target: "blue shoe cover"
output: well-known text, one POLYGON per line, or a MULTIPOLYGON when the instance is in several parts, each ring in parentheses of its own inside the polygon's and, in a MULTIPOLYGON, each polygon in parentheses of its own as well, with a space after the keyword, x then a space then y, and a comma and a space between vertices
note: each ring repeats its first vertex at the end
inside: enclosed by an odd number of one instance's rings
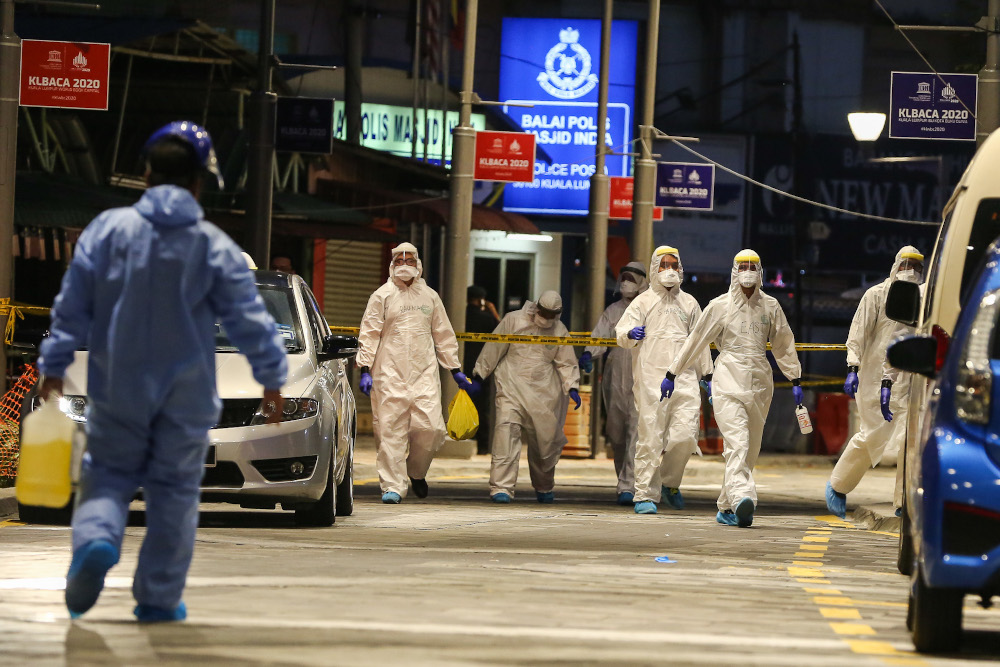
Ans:
POLYGON ((902 508, 895 508, 895 509, 894 513, 896 517, 901 517, 902 515, 902 508))
POLYGON ((828 509, 831 513, 842 519, 846 518, 846 494, 836 492, 829 481, 826 486, 826 501, 828 509))
POLYGON ((736 516, 732 511, 717 511, 716 521, 721 524, 731 526, 737 526, 738 521, 736 516))
POLYGON ((634 500, 634 494, 630 492, 620 492, 617 497, 617 504, 622 505, 628 505, 633 504, 634 500))
POLYGON ((536 496, 538 503, 549 504, 554 502, 554 491, 544 492, 536 492, 536 496))
POLYGON ((748 497, 744 497, 738 504, 735 510, 735 514, 737 519, 737 526, 746 528, 751 526, 753 521, 754 505, 752 499, 748 497))
POLYGON ((186 619, 186 605, 182 600, 176 608, 170 609, 141 604, 136 606, 133 612, 139 622, 146 623, 156 623, 163 622, 182 621, 186 619))
POLYGON ((106 540, 95 540, 80 547, 73 555, 66 580, 65 601, 71 618, 77 618, 91 608, 96 602, 104 586, 104 581, 107 571, 119 561, 119 552, 115 546, 106 540))
POLYGON ((399 504, 401 501, 401 496, 397 493, 389 491, 382 494, 382 502, 386 504, 399 504))
POLYGON ((636 514, 657 514, 657 508, 656 504, 650 501, 644 501, 635 504, 634 510, 636 514))
POLYGON ((678 488, 674 488, 663 486, 661 488, 661 501, 672 509, 680 510, 684 509, 685 505, 684 499, 678 488))
POLYGON ((491 496, 491 500, 495 503, 507 504, 512 502, 512 498, 508 493, 499 492, 491 496))

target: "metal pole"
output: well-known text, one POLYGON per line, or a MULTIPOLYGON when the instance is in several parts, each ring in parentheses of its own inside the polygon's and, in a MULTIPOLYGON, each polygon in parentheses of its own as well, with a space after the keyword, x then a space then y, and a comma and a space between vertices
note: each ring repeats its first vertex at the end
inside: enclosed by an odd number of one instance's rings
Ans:
MULTIPOLYGON (((19 79, 21 41, 14 32, 14 0, 0 0, 0 298, 10 299, 13 295, 13 267, 12 242, 14 231, 14 212, 19 79)), ((6 345, 0 341, 0 391, 6 391, 6 345)))
POLYGON ((277 96, 271 91, 273 57, 273 35, 275 0, 261 0, 261 18, 258 61, 258 87, 251 95, 251 111, 248 152, 246 193, 247 205, 247 222, 251 231, 248 248, 257 265, 263 267, 269 267, 272 203, 274 143, 276 102, 277 96))
MULTIPOLYGON (((605 171, 605 155, 608 149, 606 141, 608 77, 613 6, 613 0, 605 0, 602 18, 601 45, 597 118, 597 138, 595 156, 595 171, 590 180, 589 207, 589 228, 587 254, 587 321, 592 325, 597 323, 604 310, 609 204, 609 179, 605 171)), ((591 391, 591 401, 590 448, 592 455, 596 454, 599 437, 597 426, 600 422, 600 398, 595 381, 591 391)), ((598 373, 601 367, 598 363, 598 373)))
POLYGON ((652 256, 653 240, 653 213, 655 194, 655 176, 656 164, 652 156, 652 127, 654 115, 660 8, 660 0, 650 0, 647 24, 647 35, 643 108, 639 131, 639 151, 640 155, 635 164, 634 176, 631 249, 632 259, 644 263, 652 256))
POLYGON ((986 60, 984 66, 979 72, 978 87, 977 131, 977 145, 981 144, 992 131, 1000 127, 1000 31, 1000 0, 989 0, 987 22, 989 30, 986 39, 986 60))
POLYGON ((418 121, 417 110, 419 103, 419 92, 421 45, 422 7, 422 0, 415 0, 415 25, 412 72, 413 98, 411 124, 411 158, 416 159, 417 155, 417 123, 418 121))
POLYGON ((360 145, 362 132, 362 106, 363 100, 362 83, 365 19, 364 7, 352 2, 347 9, 348 15, 345 24, 347 29, 346 40, 345 97, 345 109, 346 141, 353 145, 360 145))
MULTIPOLYGON (((471 124, 473 85, 478 14, 478 0, 469 0, 467 4, 463 54, 462 86, 459 124, 454 131, 450 180, 450 205, 445 248, 447 259, 440 285, 444 303, 451 322, 456 331, 464 331, 466 324, 466 289, 469 282, 469 263, 475 143, 475 130, 471 124)), ((454 383, 444 382, 446 403, 450 401, 456 390, 454 383)), ((460 341, 460 354, 465 346, 460 341)))
POLYGON ((442 68, 441 77, 442 81, 441 94, 441 126, 440 130, 441 144, 441 167, 446 167, 447 159, 446 149, 448 136, 447 125, 450 61, 451 46, 447 27, 450 23, 443 18, 446 14, 442 13, 440 42, 441 46, 442 68))
MULTIPOLYGON (((124 116, 129 92, 133 61, 133 55, 129 54, 128 60, 125 83, 114 141, 111 168, 110 172, 113 177, 116 174, 117 162, 119 152, 122 129, 124 120, 124 116)), ((202 125, 204 126, 205 120, 203 119, 202 125)))
MULTIPOLYGON (((806 195, 800 161, 802 154, 802 117, 803 113, 801 89, 800 66, 800 47, 797 31, 793 33, 792 48, 793 61, 792 140, 792 154, 791 159, 793 178, 793 192, 800 197, 806 195)), ((803 321, 802 294, 803 290, 802 271, 806 264, 803 260, 802 253, 804 244, 803 229, 806 214, 801 203, 795 202, 793 210, 792 261, 794 269, 794 330, 803 335, 803 321)), ((806 355, 806 368, 809 364, 809 355, 806 355)))

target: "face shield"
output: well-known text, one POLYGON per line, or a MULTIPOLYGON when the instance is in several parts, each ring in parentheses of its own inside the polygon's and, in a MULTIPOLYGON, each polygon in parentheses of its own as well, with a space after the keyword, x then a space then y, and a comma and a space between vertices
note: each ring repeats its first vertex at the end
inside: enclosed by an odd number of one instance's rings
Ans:
POLYGON ((408 282, 420 276, 422 268, 416 247, 409 243, 403 243, 396 247, 392 251, 392 258, 390 264, 390 274, 393 278, 408 282))
POLYGON ((759 256, 753 250, 744 250, 737 254, 734 260, 732 272, 732 279, 742 287, 748 288, 762 283, 762 270, 759 256))
POLYGON ((621 294, 624 299, 631 300, 641 292, 648 287, 645 268, 639 262, 632 262, 621 268, 619 275, 616 291, 621 294))
POLYGON ((900 260, 896 266, 895 279, 918 284, 923 280, 923 255, 915 252, 900 252, 900 260))
POLYGON ((558 293, 550 290, 545 292, 541 295, 536 303, 536 312, 533 317, 535 324, 542 328, 550 328, 554 326, 562 311, 562 300, 558 293))

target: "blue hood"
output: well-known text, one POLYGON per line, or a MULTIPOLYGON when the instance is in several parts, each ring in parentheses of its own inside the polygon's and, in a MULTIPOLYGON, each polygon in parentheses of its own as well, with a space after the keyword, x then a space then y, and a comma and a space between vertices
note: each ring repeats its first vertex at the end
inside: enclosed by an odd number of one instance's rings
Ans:
POLYGON ((170 226, 186 226, 203 219, 203 211, 195 198, 189 190, 175 185, 162 185, 147 189, 134 207, 138 213, 151 222, 157 225, 170 226))

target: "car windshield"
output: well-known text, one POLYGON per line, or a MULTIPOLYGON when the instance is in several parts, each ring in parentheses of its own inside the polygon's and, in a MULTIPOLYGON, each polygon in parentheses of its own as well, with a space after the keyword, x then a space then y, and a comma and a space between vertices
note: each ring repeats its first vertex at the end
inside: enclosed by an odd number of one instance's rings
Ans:
MULTIPOLYGON (((303 340, 292 289, 263 285, 258 285, 259 292, 269 312, 276 322, 279 332, 283 339, 286 349, 290 352, 303 352, 303 340)), ((238 348, 231 342, 225 332, 224 328, 220 323, 216 323, 215 344, 217 352, 239 352, 238 348)))

